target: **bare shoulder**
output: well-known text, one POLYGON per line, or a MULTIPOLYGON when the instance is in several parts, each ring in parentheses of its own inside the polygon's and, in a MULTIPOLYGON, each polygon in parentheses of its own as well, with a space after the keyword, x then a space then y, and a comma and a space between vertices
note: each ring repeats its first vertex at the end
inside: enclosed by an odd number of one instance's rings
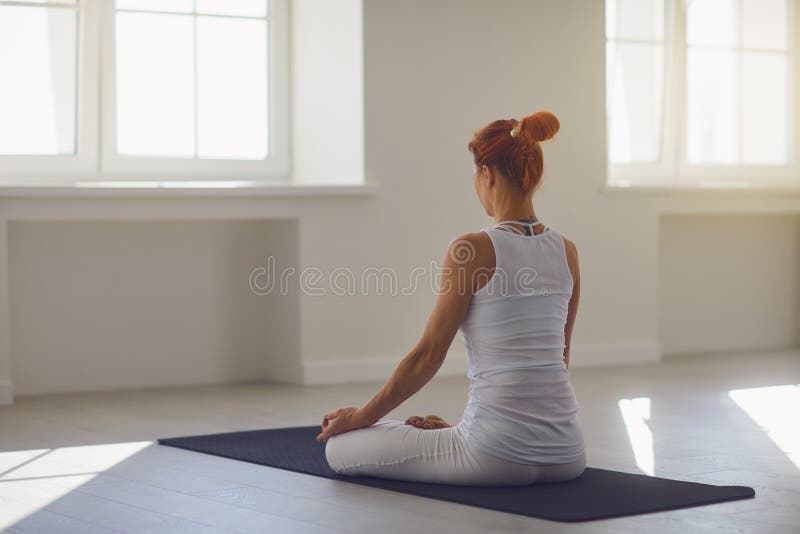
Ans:
POLYGON ((562 235, 565 245, 566 255, 569 267, 573 277, 573 279, 578 280, 579 278, 579 267, 578 252, 577 247, 574 242, 562 235))
POLYGON ((463 234, 451 240, 448 249, 449 258, 462 265, 468 265, 475 268, 486 267, 494 267, 495 261, 495 256, 494 247, 489 236, 486 232, 480 231, 476 232, 463 234))
MULTIPOLYGON (((482 288, 492 277, 496 268, 496 259, 494 246, 487 232, 480 231, 461 235, 451 241, 448 250, 448 262, 455 267, 455 271, 466 272, 472 294, 482 288)), ((461 284, 463 279, 459 275, 457 283, 461 284)))
POLYGON ((566 251, 569 257, 571 255, 577 258, 578 254, 577 248, 574 242, 566 237, 567 236, 561 236, 565 243, 566 251))

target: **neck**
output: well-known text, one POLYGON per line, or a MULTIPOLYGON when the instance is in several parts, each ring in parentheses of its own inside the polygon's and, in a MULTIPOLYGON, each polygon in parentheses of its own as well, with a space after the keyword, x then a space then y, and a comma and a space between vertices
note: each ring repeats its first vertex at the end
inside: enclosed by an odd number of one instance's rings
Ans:
POLYGON ((538 220, 534 211, 532 200, 530 195, 525 195, 520 198, 519 192, 501 188, 500 190, 495 191, 493 202, 495 222, 514 220, 538 220))
POLYGON ((531 206, 528 209, 504 210, 497 212, 494 217, 495 222, 523 220, 538 221, 538 219, 531 206))

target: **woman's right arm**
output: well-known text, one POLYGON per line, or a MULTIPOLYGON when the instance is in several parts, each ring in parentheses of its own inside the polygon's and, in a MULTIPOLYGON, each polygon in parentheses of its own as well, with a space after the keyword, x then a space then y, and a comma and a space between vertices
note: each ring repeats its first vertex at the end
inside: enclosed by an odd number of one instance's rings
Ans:
POLYGON ((567 259, 570 271, 572 275, 574 284, 572 294, 569 302, 567 318, 565 329, 565 340, 564 361, 567 368, 569 367, 569 360, 571 340, 572 333, 577 313, 580 295, 580 277, 577 248, 572 241, 565 239, 566 251, 567 259))

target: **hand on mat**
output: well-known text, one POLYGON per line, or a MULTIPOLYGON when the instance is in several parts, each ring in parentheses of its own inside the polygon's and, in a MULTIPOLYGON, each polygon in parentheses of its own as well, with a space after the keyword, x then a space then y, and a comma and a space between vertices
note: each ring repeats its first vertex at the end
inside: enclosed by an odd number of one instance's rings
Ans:
POLYGON ((429 415, 424 418, 417 416, 413 416, 407 419, 404 423, 409 425, 424 429, 430 429, 447 428, 451 426, 438 416, 434 415, 429 415))
POLYGON ((370 426, 370 425, 363 417, 362 413, 355 407, 345 407, 324 415, 322 425, 322 432, 316 437, 317 441, 325 441, 331 436, 370 426))

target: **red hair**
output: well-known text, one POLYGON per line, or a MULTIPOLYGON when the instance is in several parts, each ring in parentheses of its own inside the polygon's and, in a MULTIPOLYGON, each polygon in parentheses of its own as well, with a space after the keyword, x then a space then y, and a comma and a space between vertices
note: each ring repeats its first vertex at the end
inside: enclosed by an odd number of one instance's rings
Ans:
POLYGON ((529 177, 529 188, 535 189, 539 186, 543 172, 543 155, 540 142, 554 137, 559 132, 560 124, 556 116, 547 111, 540 111, 524 117, 520 122, 514 119, 503 119, 494 121, 476 131, 468 146, 469 151, 473 154, 475 163, 478 167, 485 165, 500 171, 506 178, 519 187, 523 187, 525 177, 529 177))

